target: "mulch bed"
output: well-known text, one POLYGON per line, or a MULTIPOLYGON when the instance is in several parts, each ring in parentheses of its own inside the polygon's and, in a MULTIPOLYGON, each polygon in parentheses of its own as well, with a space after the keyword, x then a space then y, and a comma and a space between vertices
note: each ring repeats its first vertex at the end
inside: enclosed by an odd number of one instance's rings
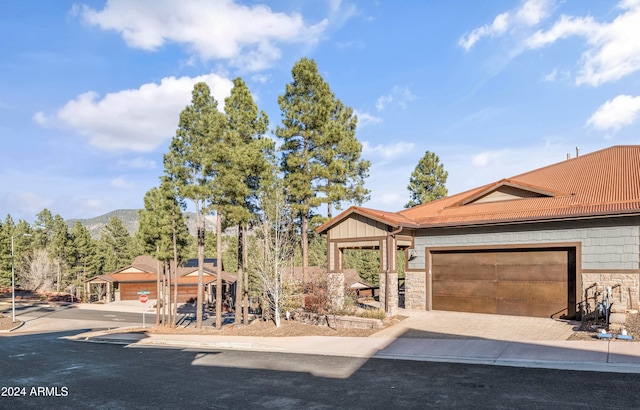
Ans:
POLYGON ((334 329, 327 326, 318 326, 305 324, 292 320, 282 320, 279 328, 275 326, 274 321, 265 321, 260 319, 256 319, 246 325, 227 324, 219 330, 212 327, 208 327, 198 330, 192 327, 186 327, 170 328, 161 326, 148 329, 148 333, 171 334, 206 334, 224 336, 246 336, 279 337, 314 336, 366 337, 368 337, 382 329, 334 329))
POLYGON ((0 315, 0 331, 6 331, 11 329, 22 324, 22 321, 17 320, 15 324, 12 321, 12 317, 10 316, 6 316, 0 315))

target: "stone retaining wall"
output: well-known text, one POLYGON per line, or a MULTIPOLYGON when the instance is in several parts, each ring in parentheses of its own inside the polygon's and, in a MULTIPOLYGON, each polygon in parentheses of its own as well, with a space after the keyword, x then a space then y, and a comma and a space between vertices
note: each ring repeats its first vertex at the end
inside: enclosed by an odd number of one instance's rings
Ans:
POLYGON ((341 316, 329 314, 322 314, 322 315, 309 312, 297 311, 292 316, 293 320, 310 325, 323 326, 327 326, 336 329, 377 329, 383 327, 383 322, 378 319, 363 318, 352 316, 341 316))

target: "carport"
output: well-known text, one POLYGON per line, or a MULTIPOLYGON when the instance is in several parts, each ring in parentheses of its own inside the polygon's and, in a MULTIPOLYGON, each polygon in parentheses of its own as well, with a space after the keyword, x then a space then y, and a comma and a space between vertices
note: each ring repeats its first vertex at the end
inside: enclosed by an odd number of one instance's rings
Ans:
POLYGON ((396 251, 410 249, 413 245, 413 239, 410 229, 414 224, 410 221, 400 216, 359 207, 352 207, 337 217, 317 228, 315 232, 327 235, 328 255, 328 273, 344 273, 344 251, 351 249, 366 249, 378 251, 380 255, 380 302, 389 316, 397 315, 398 301, 398 275, 396 267, 396 251))

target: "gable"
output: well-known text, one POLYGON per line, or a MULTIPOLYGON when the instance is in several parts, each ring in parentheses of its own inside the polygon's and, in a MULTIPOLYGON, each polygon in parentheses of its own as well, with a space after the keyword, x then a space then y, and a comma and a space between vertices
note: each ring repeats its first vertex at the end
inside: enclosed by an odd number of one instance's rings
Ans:
MULTIPOLYGON (((182 277, 197 277, 198 275, 198 270, 195 270, 195 271, 182 275, 182 277)), ((203 277, 208 276, 215 276, 211 274, 206 270, 206 269, 203 269, 203 277)))
POLYGON ((494 189, 484 193, 472 200, 461 204, 464 205, 475 203, 483 203, 512 200, 529 198, 544 197, 548 197, 552 195, 546 195, 540 192, 524 189, 509 185, 502 185, 494 189))
POLYGON ((129 266, 129 267, 123 269, 118 272, 119 273, 151 273, 150 271, 146 271, 142 269, 133 266, 129 266))
POLYGON ((383 223, 359 214, 354 213, 329 229, 331 239, 352 238, 365 238, 385 236, 387 231, 387 225, 383 223))

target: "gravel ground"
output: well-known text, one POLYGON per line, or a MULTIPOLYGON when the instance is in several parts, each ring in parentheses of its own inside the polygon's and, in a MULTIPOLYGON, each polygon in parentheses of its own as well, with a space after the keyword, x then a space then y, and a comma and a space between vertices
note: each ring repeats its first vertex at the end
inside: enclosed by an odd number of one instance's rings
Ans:
POLYGON ((11 316, 4 316, 0 313, 0 331, 5 331, 14 328, 14 327, 19 325, 23 322, 20 321, 16 321, 18 322, 14 323, 13 324, 11 316))
MULTIPOLYGON (((602 326, 602 319, 598 324, 593 320, 589 321, 584 321, 580 327, 570 336, 568 340, 600 340, 598 337, 598 331, 602 326)), ((632 336, 634 342, 640 341, 640 315, 638 314, 627 313, 625 323, 623 328, 626 329, 628 334, 632 336)), ((616 341, 629 342, 626 340, 619 340, 614 337, 610 340, 616 341)))

